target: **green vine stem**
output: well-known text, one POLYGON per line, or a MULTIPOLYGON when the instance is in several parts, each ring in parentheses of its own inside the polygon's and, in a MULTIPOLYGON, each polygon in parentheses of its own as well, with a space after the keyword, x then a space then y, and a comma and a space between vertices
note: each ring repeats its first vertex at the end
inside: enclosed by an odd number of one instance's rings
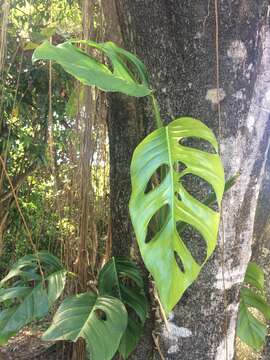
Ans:
POLYGON ((163 127, 163 123, 160 114, 159 106, 155 97, 152 93, 151 96, 150 94, 152 104, 153 112, 155 119, 156 127, 159 128, 163 127))

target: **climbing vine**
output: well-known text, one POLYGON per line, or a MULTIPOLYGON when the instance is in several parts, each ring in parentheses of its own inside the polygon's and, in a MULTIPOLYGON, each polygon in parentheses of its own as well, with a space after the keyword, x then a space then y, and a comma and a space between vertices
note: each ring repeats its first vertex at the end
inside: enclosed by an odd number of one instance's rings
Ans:
MULTIPOLYGON (((214 197, 220 207, 225 184, 223 168, 218 153, 218 145, 215 137, 211 130, 198 120, 186 117, 174 120, 167 126, 163 126, 153 90, 150 86, 146 69, 142 62, 134 55, 110 42, 100 44, 87 40, 82 41, 71 41, 55 46, 46 41, 34 50, 33 61, 48 60, 57 62, 65 70, 85 85, 95 86, 103 91, 120 92, 130 96, 140 97, 151 96, 154 114, 156 119, 157 129, 146 137, 135 150, 131 164, 132 193, 129 206, 131 218, 141 253, 146 266, 153 276, 163 308, 167 314, 180 299, 184 292, 198 276, 202 267, 215 249, 219 222, 219 213, 194 197, 187 191, 182 180, 188 174, 196 175, 211 185, 214 197), (205 259, 200 263, 195 259, 181 237, 181 229, 187 225, 191 225, 203 236, 207 249, 205 259), (207 141, 214 151, 208 152, 197 149, 182 142, 191 138, 197 138, 207 141), (95 51, 103 52, 111 62, 112 69, 95 58, 95 51), (76 46, 82 43, 92 47, 94 56, 89 55, 76 46)), ((84 293, 65 299, 56 314, 51 326, 43 336, 44 340, 76 340, 81 337, 85 339, 90 357, 96 360, 111 359, 117 348, 126 359, 135 346, 143 327, 147 312, 142 280, 135 266, 129 260, 113 259, 100 271, 98 282, 100 287, 97 292, 84 293), (103 338, 95 338, 91 327, 96 327, 103 338), (104 337, 108 339, 104 346, 97 346, 104 337), (125 279, 131 279, 132 287, 125 286, 125 279), (67 313, 75 317, 73 322, 66 316, 67 313)), ((1 336, 5 339, 6 330, 4 326, 1 336)), ((38 315, 33 313, 27 321, 38 315)))

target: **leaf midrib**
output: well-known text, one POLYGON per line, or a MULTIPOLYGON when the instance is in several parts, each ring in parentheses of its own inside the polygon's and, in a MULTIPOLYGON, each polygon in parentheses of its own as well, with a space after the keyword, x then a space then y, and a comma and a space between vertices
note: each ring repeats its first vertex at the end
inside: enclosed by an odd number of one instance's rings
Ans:
POLYGON ((120 285, 118 277, 117 269, 116 268, 116 264, 115 257, 113 257, 113 263, 115 275, 118 288, 118 291, 120 299, 122 302, 122 297, 121 292, 120 285))
POLYGON ((169 124, 166 128, 165 126, 166 138, 168 150, 169 164, 169 165, 171 177, 171 195, 170 193, 171 199, 171 209, 172 219, 173 233, 176 229, 176 224, 174 220, 175 214, 174 216, 175 209, 174 189, 174 179, 172 155, 170 138, 169 131, 169 124))
MULTIPOLYGON (((38 291, 40 289, 38 288, 43 288, 42 285, 41 281, 40 283, 31 290, 23 299, 21 303, 17 305, 15 311, 14 309, 14 313, 11 316, 9 320, 15 317, 15 320, 17 315, 16 315, 19 311, 24 305, 28 298, 31 298, 33 295, 34 291, 38 291)), ((2 330, 4 332, 7 326, 8 326, 8 322, 2 330)))
POLYGON ((82 336, 83 337, 85 336, 83 336, 84 334, 84 330, 86 326, 86 325, 90 320, 90 316, 91 318, 94 309, 96 305, 98 298, 97 294, 96 296, 95 294, 95 301, 91 309, 90 310, 89 314, 83 325, 76 338, 76 340, 82 336))
MULTIPOLYGON (((23 305, 24 307, 25 300, 26 302, 29 297, 30 299, 32 295, 33 296, 34 291, 38 291, 39 287, 40 288, 44 289, 43 286, 42 282, 39 282, 36 286, 32 288, 30 292, 24 297, 23 298, 21 302, 16 307, 16 309, 12 315, 12 317, 16 316, 16 314, 23 305)), ((45 279, 46 280, 48 280, 51 276, 55 275, 64 271, 64 269, 62 269, 54 272, 48 275, 45 279)), ((48 302, 48 307, 49 305, 48 292, 45 288, 46 295, 48 302)), ((5 330, 7 324, 6 324, 3 330, 5 330)))

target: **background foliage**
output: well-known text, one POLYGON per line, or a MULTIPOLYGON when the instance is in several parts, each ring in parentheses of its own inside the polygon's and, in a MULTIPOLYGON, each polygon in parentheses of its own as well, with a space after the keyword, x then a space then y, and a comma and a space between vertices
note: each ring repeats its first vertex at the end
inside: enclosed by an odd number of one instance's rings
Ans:
MULTIPOLYGON (((38 249, 46 249, 60 257, 68 270, 76 270, 81 209, 81 199, 80 190, 83 180, 81 176, 82 141, 85 117, 90 115, 85 107, 85 90, 56 64, 52 65, 52 91, 49 97, 49 68, 48 63, 33 64, 31 60, 33 50, 42 42, 51 38, 54 45, 73 37, 82 37, 82 18, 80 2, 64 0, 56 1, 10 1, 10 8, 6 34, 5 63, 1 66, 0 141, 0 153, 5 162, 26 220, 30 227, 33 240, 38 249), (48 119, 51 100, 53 127, 48 119), (53 133, 53 151, 50 150, 50 133, 53 133)), ((89 260, 97 259, 93 269, 89 270, 89 277, 91 282, 110 252, 109 182, 108 145, 106 125, 106 102, 100 93, 95 93, 98 117, 94 119, 91 130, 93 145, 88 181, 90 190, 89 215, 90 227, 87 244, 89 260)), ((13 199, 8 182, 0 166, 0 272, 1 278, 5 275, 9 266, 22 256, 29 253, 33 250, 13 199)), ((138 319, 136 314, 134 323, 129 317, 129 329, 140 335, 145 319, 145 313, 138 319)), ((94 35, 101 36, 100 24, 94 12, 94 35)), ((126 358, 134 344, 122 344, 122 354, 126 358)), ((74 291, 77 285, 71 280, 66 292, 74 291)))

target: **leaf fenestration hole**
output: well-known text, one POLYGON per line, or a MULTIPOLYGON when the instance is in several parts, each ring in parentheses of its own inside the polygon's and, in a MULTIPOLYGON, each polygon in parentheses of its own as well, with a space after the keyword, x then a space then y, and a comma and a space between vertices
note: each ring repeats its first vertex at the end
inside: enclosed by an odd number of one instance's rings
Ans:
POLYGON ((203 203, 213 210, 217 212, 219 211, 219 206, 217 200, 216 194, 213 189, 209 194, 204 200, 203 203))
POLYGON ((173 167, 173 168, 176 172, 180 173, 186 169, 187 167, 183 162, 178 161, 174 162, 173 167))
POLYGON ((181 183, 189 194, 191 194, 194 198, 203 203, 215 211, 219 211, 219 208, 216 197, 215 192, 211 184, 210 184, 199 176, 190 173, 185 175, 180 179, 181 183))
POLYGON ((185 269, 181 259, 179 255, 175 250, 174 253, 174 254, 176 262, 178 266, 181 271, 181 272, 185 273, 185 269))
POLYGON ((154 237, 163 227, 166 224, 169 212, 170 206, 167 204, 165 204, 155 213, 151 219, 148 224, 147 230, 147 234, 145 239, 145 243, 147 243, 151 241, 154 237))
POLYGON ((182 201, 180 193, 176 191, 175 194, 176 198, 180 201, 182 201))
POLYGON ((201 150, 212 154, 216 154, 216 151, 212 144, 206 140, 203 139, 198 137, 187 137, 179 140, 179 144, 183 146, 185 146, 201 150))
POLYGON ((155 188, 159 186, 169 172, 169 166, 165 164, 163 165, 162 165, 153 173, 148 182, 145 189, 145 194, 149 193, 151 191, 155 188))
POLYGON ((94 312, 96 316, 99 320, 105 321, 107 320, 107 316, 105 312, 103 310, 99 309, 95 309, 94 312))
POLYGON ((207 254, 207 246, 205 241, 203 237, 200 233, 199 231, 189 224, 186 223, 179 220, 176 224, 176 228, 179 235, 182 240, 185 244, 192 256, 199 265, 202 265, 206 258, 207 254))

